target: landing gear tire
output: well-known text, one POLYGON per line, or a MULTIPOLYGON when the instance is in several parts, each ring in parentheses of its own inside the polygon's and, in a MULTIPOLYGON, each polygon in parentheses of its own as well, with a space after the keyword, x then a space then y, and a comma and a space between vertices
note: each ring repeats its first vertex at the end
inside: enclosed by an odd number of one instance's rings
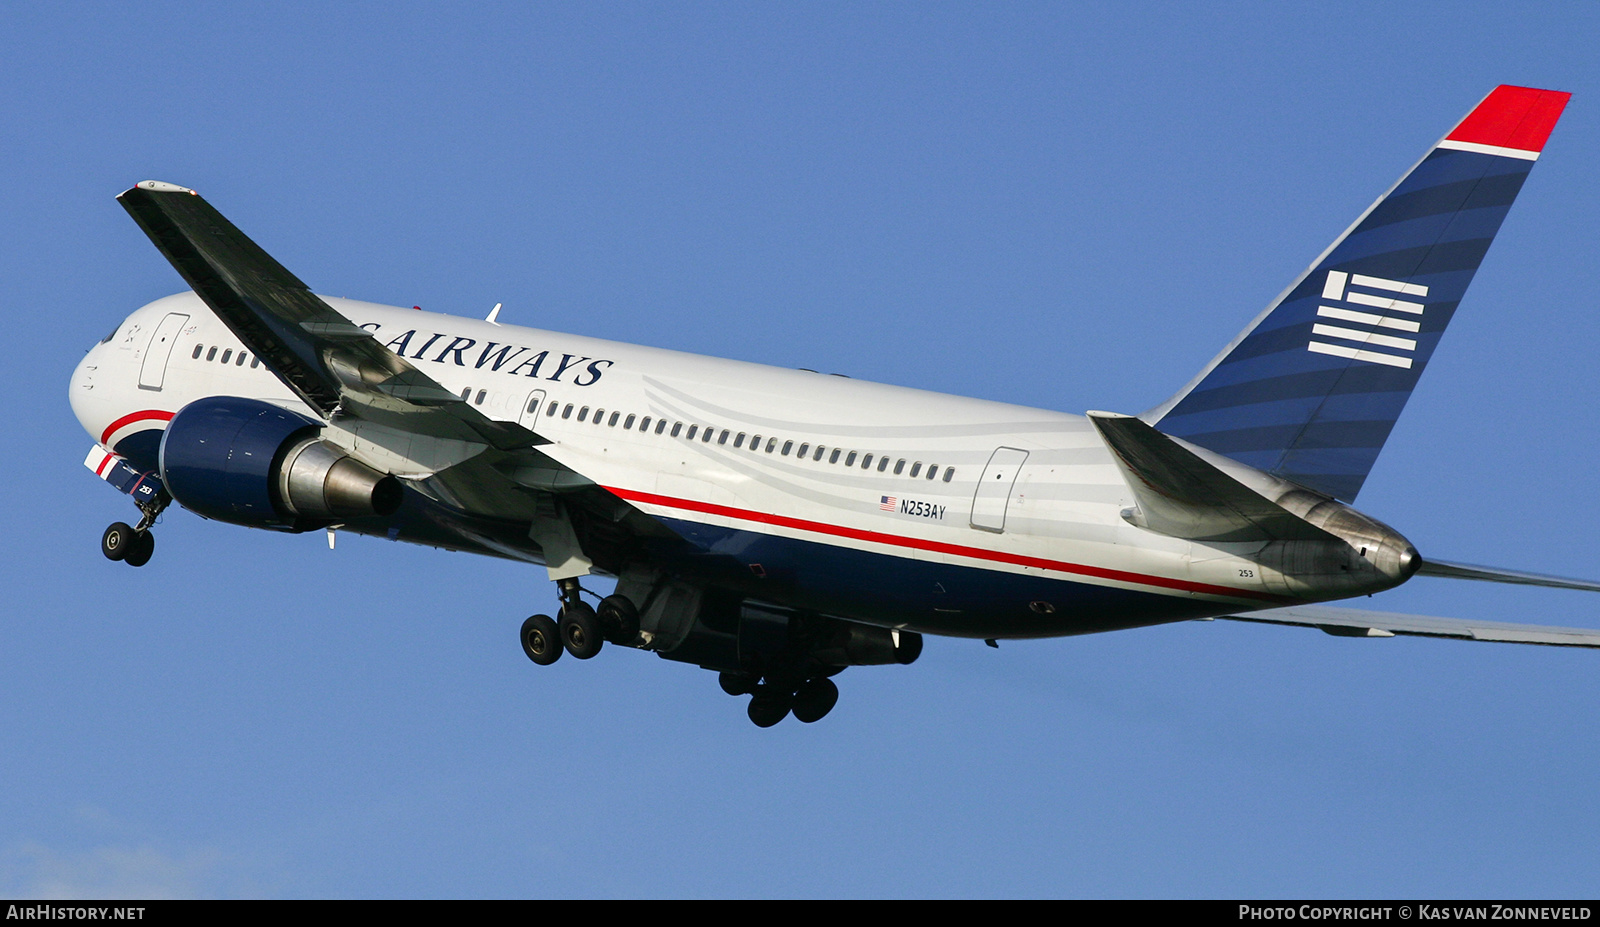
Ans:
POLYGON ((804 683, 796 693, 792 710, 795 717, 803 723, 813 723, 825 717, 832 709, 837 702, 839 695, 837 685, 827 678, 815 678, 804 683))
POLYGON ((793 695, 764 686, 758 688, 747 709, 749 719, 759 727, 768 728, 780 722, 789 714, 793 700, 793 695))
POLYGON ((718 679, 719 684, 724 692, 731 696, 740 696, 750 694, 756 689, 757 683, 756 679, 746 674, 729 672, 720 672, 718 679))
POLYGON ((604 642, 599 621, 594 609, 585 603, 577 602, 564 606, 561 611, 560 630, 561 639, 567 650, 577 659, 587 660, 598 654, 604 642))
POLYGON ((616 645, 631 645, 637 637, 639 632, 639 616, 637 608, 628 597, 621 595, 611 595, 601 601, 596 613, 601 627, 604 631, 606 640, 616 645))
POLYGON ((155 540, 152 532, 146 530, 141 532, 136 532, 128 542, 124 562, 133 567, 140 567, 148 563, 152 556, 155 548, 155 540))
POLYGON ((133 528, 126 523, 115 522, 107 527, 102 537, 102 553, 108 559, 114 561, 120 561, 126 558, 131 547, 135 533, 133 528))
POLYGON ((540 665, 550 665, 559 659, 564 649, 561 636, 555 621, 547 615, 537 614, 526 619, 521 628, 520 637, 525 655, 534 663, 540 665))

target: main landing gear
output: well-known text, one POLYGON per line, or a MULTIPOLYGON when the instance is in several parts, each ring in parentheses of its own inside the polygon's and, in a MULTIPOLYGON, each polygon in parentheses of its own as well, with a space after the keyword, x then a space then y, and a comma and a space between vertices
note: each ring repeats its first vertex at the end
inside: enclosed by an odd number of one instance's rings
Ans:
POLYGON ((537 665, 548 665, 560 658, 563 650, 578 659, 589 659, 597 655, 606 641, 620 645, 631 645, 639 635, 639 617, 637 607, 626 596, 614 595, 602 599, 597 609, 581 600, 582 589, 576 579, 559 580, 561 604, 557 620, 542 614, 531 615, 522 625, 520 636, 525 655, 537 665))
POLYGON ((839 692, 836 684, 826 676, 813 677, 797 683, 778 677, 756 677, 746 673, 722 672, 719 676, 719 684, 726 693, 733 696, 751 695, 747 713, 751 721, 761 728, 773 727, 792 713, 796 719, 804 723, 813 723, 825 717, 837 703, 839 692))
POLYGON ((109 560, 123 562, 135 567, 143 566, 152 558, 155 547, 155 539, 150 529, 170 501, 164 494, 159 498, 139 504, 142 516, 137 526, 131 526, 122 522, 112 522, 102 535, 101 552, 109 560))

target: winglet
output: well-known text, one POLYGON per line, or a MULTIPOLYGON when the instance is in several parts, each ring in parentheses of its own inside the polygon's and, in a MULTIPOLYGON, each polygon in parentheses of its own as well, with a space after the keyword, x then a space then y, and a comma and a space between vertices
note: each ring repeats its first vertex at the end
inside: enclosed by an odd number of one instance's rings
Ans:
POLYGON ((1536 160, 1570 98, 1571 93, 1506 85, 1501 85, 1495 89, 1449 133, 1439 147, 1476 151, 1531 160, 1536 160))

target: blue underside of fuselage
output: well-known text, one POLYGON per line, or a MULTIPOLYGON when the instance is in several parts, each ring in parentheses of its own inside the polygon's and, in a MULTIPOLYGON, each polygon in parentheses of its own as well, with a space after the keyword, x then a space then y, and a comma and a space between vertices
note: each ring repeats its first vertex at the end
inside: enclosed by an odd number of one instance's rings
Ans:
POLYGON ((951 564, 862 550, 837 544, 777 536, 759 531, 716 526, 683 519, 665 518, 660 520, 697 549, 733 562, 751 578, 740 585, 753 596, 851 619, 947 635, 981 638, 1029 638, 1092 633, 1228 613, 1239 609, 1177 593, 1146 592, 1065 579, 1042 572, 1020 573, 951 564))

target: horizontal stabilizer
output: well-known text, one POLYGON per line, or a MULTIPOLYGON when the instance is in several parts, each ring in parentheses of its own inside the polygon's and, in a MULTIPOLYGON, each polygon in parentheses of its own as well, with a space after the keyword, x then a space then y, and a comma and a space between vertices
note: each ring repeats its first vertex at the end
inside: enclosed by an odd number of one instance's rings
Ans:
POLYGON ((1600 591, 1600 581, 1567 578, 1466 564, 1451 563, 1425 559, 1418 571, 1419 575, 1534 586, 1590 591, 1600 591))
POLYGON ((197 294, 229 328, 279 379, 326 419, 336 411, 412 433, 489 445, 505 451, 548 443, 517 423, 491 420, 343 317, 192 190, 158 181, 144 181, 119 196, 119 202, 197 294))
POLYGON ((1196 540, 1233 541, 1274 540, 1311 540, 1334 541, 1341 540, 1264 497, 1171 438, 1136 417, 1093 411, 1086 413, 1111 452, 1140 509, 1134 523, 1161 534, 1196 540))
POLYGON ((1294 606, 1223 617, 1229 620, 1310 627, 1338 636, 1367 637, 1414 636, 1572 647, 1600 648, 1600 630, 1581 628, 1541 626, 1441 617, 1410 615, 1323 606, 1294 606))

